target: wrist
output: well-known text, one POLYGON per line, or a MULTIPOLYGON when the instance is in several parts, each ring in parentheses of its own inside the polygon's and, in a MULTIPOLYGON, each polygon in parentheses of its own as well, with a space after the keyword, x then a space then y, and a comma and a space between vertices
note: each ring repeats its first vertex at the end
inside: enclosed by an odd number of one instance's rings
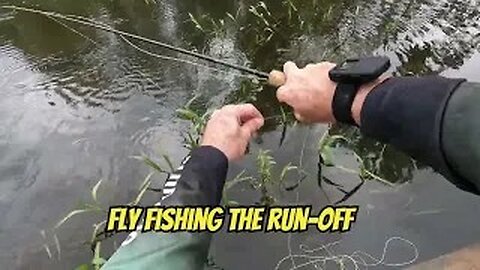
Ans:
POLYGON ((230 161, 229 155, 228 155, 227 151, 226 151, 220 147, 216 145, 207 143, 201 143, 199 146, 199 148, 206 149, 212 149, 209 151, 213 151, 218 153, 222 156, 228 161, 226 162, 230 161))
POLYGON ((383 76, 376 79, 376 80, 366 84, 362 85, 359 89, 355 97, 351 110, 352 116, 357 125, 360 126, 361 124, 361 113, 363 106, 364 103, 368 94, 372 91, 379 85, 389 78, 391 77, 389 76, 383 76))

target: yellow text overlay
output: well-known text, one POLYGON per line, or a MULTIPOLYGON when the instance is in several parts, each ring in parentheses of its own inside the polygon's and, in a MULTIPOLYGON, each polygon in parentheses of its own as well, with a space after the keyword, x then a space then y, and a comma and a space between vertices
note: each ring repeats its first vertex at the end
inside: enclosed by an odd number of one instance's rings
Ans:
POLYGON ((356 215, 358 211, 358 206, 327 206, 317 214, 313 213, 310 206, 266 207, 253 206, 245 207, 231 207, 227 208, 219 207, 138 207, 121 206, 110 208, 107 219, 106 232, 117 232, 141 230, 145 232, 151 231, 160 232, 218 232, 226 222, 227 232, 300 232, 308 230, 311 225, 321 232, 348 232, 356 220, 356 215))

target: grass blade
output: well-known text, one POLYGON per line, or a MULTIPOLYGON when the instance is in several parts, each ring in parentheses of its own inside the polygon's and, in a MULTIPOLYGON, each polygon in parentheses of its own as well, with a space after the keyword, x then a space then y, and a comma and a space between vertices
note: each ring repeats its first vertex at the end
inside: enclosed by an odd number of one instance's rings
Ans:
POLYGON ((98 202, 97 197, 97 193, 99 188, 103 181, 103 179, 100 179, 95 185, 92 189, 91 194, 93 199, 97 204, 98 202))
POLYGON ((92 209, 77 209, 72 211, 55 225, 55 229, 57 229, 63 225, 66 222, 73 217, 80 214, 90 212, 94 210, 92 209))

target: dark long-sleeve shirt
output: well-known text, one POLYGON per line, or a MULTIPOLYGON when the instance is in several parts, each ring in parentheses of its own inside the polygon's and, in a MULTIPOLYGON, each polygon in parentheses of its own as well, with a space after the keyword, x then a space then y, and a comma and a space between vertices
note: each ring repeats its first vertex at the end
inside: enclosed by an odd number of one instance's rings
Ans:
POLYGON ((459 188, 480 195, 480 140, 480 85, 466 82, 460 79, 451 79, 435 76, 418 78, 412 77, 391 78, 375 88, 367 97, 363 106, 361 114, 361 132, 368 136, 393 145, 420 161, 424 162, 440 173, 459 188))
MULTIPOLYGON (((461 189, 474 193, 480 194, 480 110, 480 84, 472 84, 461 80, 438 77, 409 78, 391 78, 374 89, 367 97, 361 112, 361 131, 368 136, 393 145, 432 167, 461 189)), ((171 269, 180 270, 203 269, 207 257, 210 240, 210 235, 206 233, 140 233, 134 232, 123 244, 102 269, 171 269)), ((184 161, 177 172, 171 174, 165 185, 162 205, 217 205, 220 201, 228 166, 227 160, 223 153, 213 147, 201 147, 192 152, 190 156, 184 161)))

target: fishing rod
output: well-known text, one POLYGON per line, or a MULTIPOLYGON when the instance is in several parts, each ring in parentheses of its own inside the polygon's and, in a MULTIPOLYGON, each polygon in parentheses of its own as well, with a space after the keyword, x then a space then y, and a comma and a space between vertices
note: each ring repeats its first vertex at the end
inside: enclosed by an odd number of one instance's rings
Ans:
POLYGON ((108 32, 138 40, 159 46, 172 51, 204 60, 206 61, 253 75, 259 78, 266 79, 268 83, 273 86, 278 87, 284 84, 286 80, 284 73, 280 71, 273 70, 269 73, 264 72, 244 66, 239 65, 232 63, 206 55, 191 51, 156 40, 120 30, 115 29, 109 26, 102 24, 94 23, 77 16, 71 15, 65 15, 53 12, 33 9, 15 6, 1 6, 0 8, 20 11, 38 14, 49 17, 60 19, 102 30, 108 32))

